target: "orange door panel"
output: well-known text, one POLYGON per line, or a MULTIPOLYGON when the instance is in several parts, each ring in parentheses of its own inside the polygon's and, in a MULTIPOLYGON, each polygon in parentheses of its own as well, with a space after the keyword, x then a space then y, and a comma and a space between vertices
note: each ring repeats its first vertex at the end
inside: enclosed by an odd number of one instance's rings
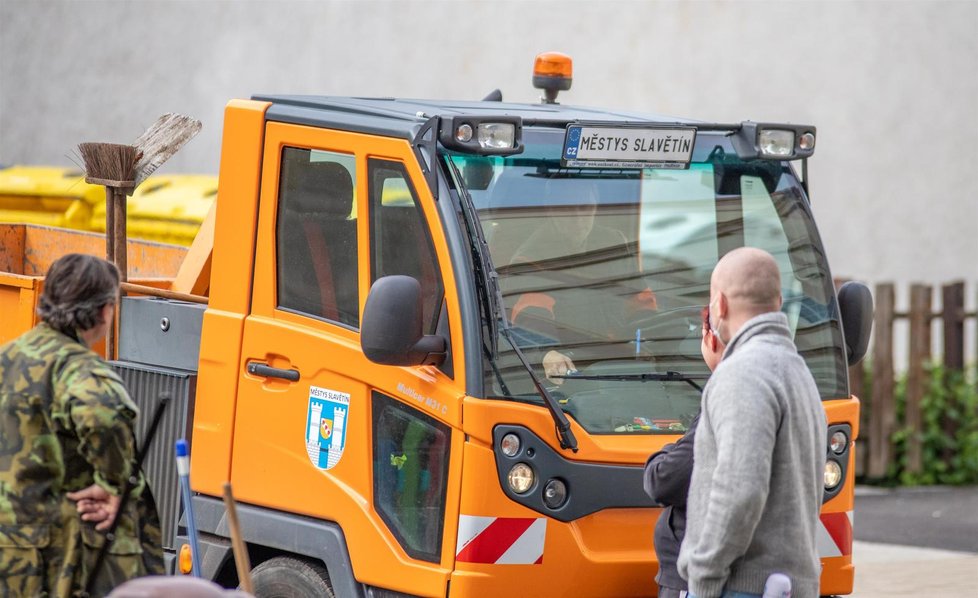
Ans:
MULTIPOLYGON (((411 452, 429 428, 439 429, 437 452, 445 457, 437 482, 445 488, 444 521, 456 521, 463 435, 459 434, 462 372, 452 378, 433 367, 400 368, 373 364, 364 357, 359 346, 359 320, 370 284, 366 163, 369 155, 403 163, 422 200, 428 222, 438 222, 432 198, 417 182, 421 175, 408 142, 272 122, 266 128, 252 308, 244 323, 231 472, 236 495, 244 502, 335 522, 343 529, 357 581, 422 596, 445 596, 454 557, 455 525, 446 525, 436 551, 419 554, 403 536, 419 526, 411 516, 402 521, 378 511, 378 488, 421 473, 411 452), (385 425, 403 430, 404 440, 393 448, 374 435, 375 402, 378 410, 384 405, 399 406, 385 425), (357 265, 345 269, 334 244, 341 229, 357 265), (319 217, 332 220, 334 228, 320 235, 310 223, 319 217), (293 199, 324 180, 325 195, 293 199), (374 468, 383 468, 388 484, 377 486, 374 468), (294 242, 309 255, 291 256, 294 242)), ((431 232, 440 263, 450 264, 442 232, 434 225, 431 232)), ((450 321, 455 328, 460 320, 453 291, 446 298, 450 321)), ((455 289, 451 274, 443 272, 445 289, 455 289)), ((453 343, 453 352, 461 365, 461 342, 453 343)), ((428 486, 418 488, 413 496, 427 496, 428 486)), ((452 330, 452 338, 461 340, 461 329, 452 330)))

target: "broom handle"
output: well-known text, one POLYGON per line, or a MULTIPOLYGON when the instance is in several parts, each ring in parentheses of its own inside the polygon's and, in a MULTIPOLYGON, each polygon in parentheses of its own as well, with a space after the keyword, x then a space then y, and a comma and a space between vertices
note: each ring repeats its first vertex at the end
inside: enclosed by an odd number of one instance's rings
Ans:
POLYGON ((115 219, 114 201, 115 195, 112 187, 105 186, 106 198, 105 206, 106 222, 106 260, 115 263, 114 255, 115 251, 114 235, 115 219))
POLYGON ((240 531, 240 527, 230 482, 223 485, 223 497, 226 507, 234 557, 241 589, 248 593, 253 594, 252 578, 250 573, 251 567, 248 552, 240 531))
POLYGON ((115 197, 113 202, 114 222, 114 230, 113 234, 115 246, 114 251, 115 262, 120 272, 121 282, 126 282, 128 279, 127 262, 127 198, 125 190, 120 188, 114 188, 115 197))

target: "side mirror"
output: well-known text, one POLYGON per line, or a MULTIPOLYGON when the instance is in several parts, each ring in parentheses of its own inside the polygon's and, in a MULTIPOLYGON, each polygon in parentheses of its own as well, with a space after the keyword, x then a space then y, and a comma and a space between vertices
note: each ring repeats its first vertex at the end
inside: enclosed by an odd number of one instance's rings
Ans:
POLYGON ((867 352, 873 320, 873 300, 869 288, 864 284, 852 281, 842 285, 838 292, 838 300, 841 316, 849 366, 855 365, 861 361, 867 352))
POLYGON ((445 359, 447 343, 444 337, 436 335, 424 335, 423 330, 423 313, 420 283, 415 279, 407 276, 396 275, 381 277, 373 283, 368 295, 362 319, 360 341, 363 352, 370 361, 380 364, 406 366, 439 364, 445 359))

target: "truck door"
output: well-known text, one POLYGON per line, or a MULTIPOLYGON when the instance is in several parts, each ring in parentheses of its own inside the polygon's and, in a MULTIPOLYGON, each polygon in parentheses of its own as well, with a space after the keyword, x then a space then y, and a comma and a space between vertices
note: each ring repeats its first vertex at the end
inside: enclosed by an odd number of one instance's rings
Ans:
POLYGON ((336 522, 343 530, 357 580, 373 586, 426 595, 444 594, 454 555, 454 526, 444 529, 443 521, 456 521, 460 470, 461 435, 452 431, 460 425, 461 367, 454 368, 452 358, 441 367, 400 368, 373 364, 360 352, 359 321, 371 281, 388 274, 407 274, 421 281, 427 329, 448 335, 454 360, 461 364, 461 332, 452 329, 459 320, 452 279, 443 235, 427 222, 438 222, 433 201, 413 180, 423 180, 409 145, 406 141, 271 122, 266 128, 252 306, 245 322, 238 398, 236 407, 231 476, 237 496, 244 502, 336 522))

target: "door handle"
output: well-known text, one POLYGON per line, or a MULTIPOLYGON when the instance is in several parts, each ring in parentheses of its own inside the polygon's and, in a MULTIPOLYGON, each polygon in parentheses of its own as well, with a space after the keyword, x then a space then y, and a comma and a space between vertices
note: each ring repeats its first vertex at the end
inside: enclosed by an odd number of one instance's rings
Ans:
POLYGON ((272 378, 279 378, 294 382, 300 380, 300 372, 295 369, 287 369, 275 368, 259 362, 249 362, 246 368, 248 373, 258 376, 272 378))

